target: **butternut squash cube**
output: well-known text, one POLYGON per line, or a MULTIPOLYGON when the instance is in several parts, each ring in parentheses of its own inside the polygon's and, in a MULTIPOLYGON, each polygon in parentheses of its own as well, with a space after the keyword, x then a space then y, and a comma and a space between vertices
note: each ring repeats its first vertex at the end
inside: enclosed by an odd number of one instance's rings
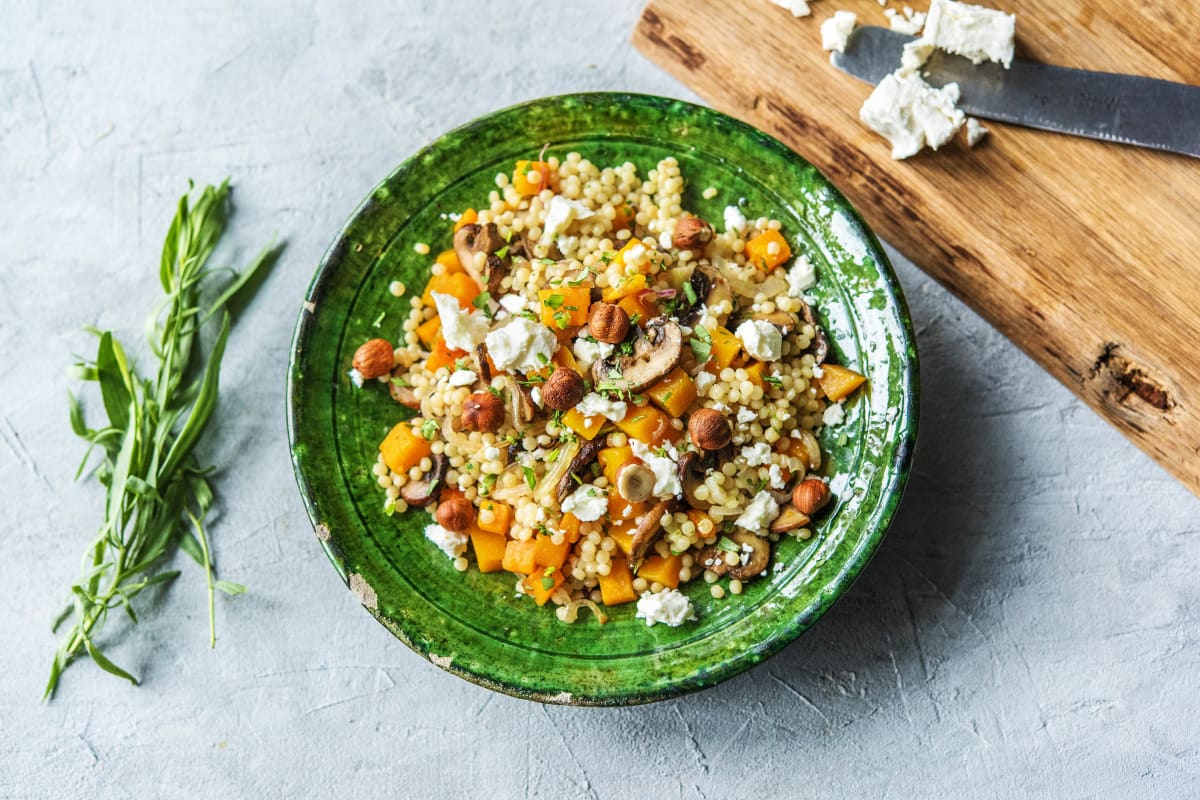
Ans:
POLYGON ((599 582, 602 595, 602 602, 606 605, 611 606, 631 602, 637 599, 637 595, 633 588, 633 580, 626 559, 622 558, 617 558, 610 561, 611 569, 607 576, 599 575, 599 582))
POLYGON ((479 570, 484 573, 496 572, 502 570, 507 543, 506 537, 485 531, 475 524, 469 528, 469 534, 479 570))
POLYGON ((791 256, 791 250, 786 240, 779 231, 770 229, 759 234, 746 242, 745 253, 748 262, 765 271, 769 271, 787 261, 791 256))
POLYGON ((529 196, 537 194, 544 189, 552 188, 553 171, 549 163, 540 161, 519 160, 516 163, 513 175, 513 186, 520 195, 529 196))
POLYGON ((554 545, 551 537, 538 534, 535 538, 534 559, 539 568, 550 567, 561 568, 566 559, 571 544, 564 540, 561 544, 554 545))
POLYGON ((587 321, 590 298, 590 285, 554 287, 538 291, 541 323, 555 332, 571 327, 583 326, 587 321))
POLYGON ((561 569, 552 567, 543 568, 539 568, 536 573, 528 576, 523 582, 523 587, 527 593, 534 598, 538 606, 543 606, 564 581, 565 577, 561 569))
POLYGON ((480 504, 480 518, 477 524, 484 531, 503 536, 507 534, 511 526, 514 514, 513 506, 503 502, 489 499, 483 499, 480 504), (481 513, 489 510, 490 516, 481 513))
POLYGON ((398 473, 406 472, 432 453, 431 444, 418 432, 413 430, 409 422, 405 421, 394 426, 381 443, 379 448, 389 469, 398 473))
POLYGON ((825 364, 821 367, 823 374, 817 380, 826 397, 833 402, 839 401, 848 396, 866 381, 866 377, 848 368, 833 364, 825 364))
POLYGON ((670 418, 654 406, 647 404, 630 407, 624 419, 615 425, 630 438, 637 439, 650 446, 656 446, 679 437, 681 433, 672 427, 670 418))
POLYGON ((577 409, 573 408, 563 414, 562 420, 565 425, 579 435, 588 440, 592 440, 608 420, 602 415, 598 414, 586 418, 577 409))
POLYGON ((524 541, 507 540, 502 562, 503 569, 514 573, 527 575, 533 573, 536 568, 535 550, 536 542, 532 539, 524 541))
POLYGON ((441 325, 440 317, 435 316, 419 325, 416 330, 417 335, 420 341, 428 348, 432 349, 437 341, 440 337, 441 325))
POLYGON ((657 582, 673 589, 678 587, 682 562, 681 556, 673 555, 665 558, 661 556, 655 555, 645 559, 638 571, 638 576, 652 582, 657 582))
POLYGON ((681 418, 691 404, 695 401, 697 394, 694 382, 681 367, 676 367, 661 380, 649 388, 646 393, 652 402, 672 417, 681 418))

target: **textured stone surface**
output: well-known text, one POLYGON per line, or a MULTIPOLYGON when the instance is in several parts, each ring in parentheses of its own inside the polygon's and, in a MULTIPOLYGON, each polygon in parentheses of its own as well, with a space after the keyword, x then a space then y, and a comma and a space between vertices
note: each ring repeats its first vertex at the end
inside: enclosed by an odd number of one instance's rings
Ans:
POLYGON ((283 378, 298 301, 325 246, 360 198, 404 156, 453 125, 520 99, 581 89, 625 89, 690 96, 626 45, 637 2, 607 3, 133 3, 112 3, 19 2, 6 6, 0 40, 0 348, 5 355, 0 420, 0 516, 6 520, 0 589, 0 797, 307 796, 755 797, 1068 796, 1184 797, 1200 792, 1200 588, 1200 503, 955 300, 898 257, 919 334, 923 377, 922 436, 910 490, 890 536, 855 588, 812 632, 758 669, 705 693, 643 708, 612 710, 541 707, 480 690, 419 660, 360 609, 318 549, 291 479, 285 436, 283 378), (84 662, 71 670, 52 705, 37 703, 54 642, 46 630, 97 520, 97 487, 70 482, 81 449, 65 423, 68 354, 91 347, 81 325, 113 326, 134 342, 156 291, 152 270, 172 203, 188 178, 211 180, 235 176, 238 213, 225 255, 241 260, 274 231, 288 239, 288 250, 236 330, 226 362, 218 427, 202 446, 204 457, 223 465, 213 537, 224 575, 249 584, 251 594, 218 604, 219 647, 207 649, 202 580, 189 566, 133 637, 111 626, 110 654, 144 679, 142 688, 126 687, 84 662))

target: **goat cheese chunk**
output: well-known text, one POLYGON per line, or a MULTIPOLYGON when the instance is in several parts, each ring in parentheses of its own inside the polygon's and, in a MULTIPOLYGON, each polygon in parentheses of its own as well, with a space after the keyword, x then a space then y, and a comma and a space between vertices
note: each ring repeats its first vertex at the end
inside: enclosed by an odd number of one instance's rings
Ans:
POLYGON ((438 524, 432 524, 425 527, 425 537, 445 553, 449 558, 453 559, 465 552, 468 539, 468 534, 450 531, 438 524))
POLYGON ((748 466, 761 466, 770 463, 771 450, 770 445, 764 442, 759 442, 753 445, 744 447, 741 451, 741 456, 748 466))
POLYGON ((975 147, 987 134, 990 130, 983 125, 975 118, 969 117, 966 122, 966 131, 968 146, 975 147))
POLYGON ((723 218, 725 230, 740 233, 744 231, 748 223, 746 218, 739 208, 735 206, 726 206, 723 212, 723 218))
POLYGON ((551 199, 545 218, 543 237, 554 239, 566 231, 573 221, 590 218, 595 212, 580 201, 569 199, 561 195, 556 195, 551 199))
POLYGON ((478 380, 477 375, 474 371, 468 370, 458 370, 452 373, 448 382, 451 387, 456 387, 469 386, 473 384, 478 380))
POLYGON ((734 523, 735 525, 757 535, 765 535, 768 531, 769 525, 779 515, 779 505, 767 491, 760 491, 734 523))
POLYGON ((793 264, 786 274, 789 295, 798 298, 802 298, 806 291, 816 285, 816 278, 815 269, 806 256, 798 255, 793 264))
POLYGON ((462 310, 457 299, 450 295, 439 292, 431 292, 440 319, 442 335, 448 348, 471 351, 487 337, 488 323, 482 315, 472 315, 462 310))
POLYGON ((677 467, 678 455, 670 445, 666 445, 667 456, 660 455, 638 440, 630 438, 628 443, 632 449, 633 455, 642 461, 645 465, 655 476, 655 482, 651 493, 656 497, 665 499, 674 497, 682 493, 682 487, 679 480, 677 467))
POLYGON ((885 9, 884 14, 889 19, 890 28, 895 31, 909 35, 919 35, 925 23, 926 13, 916 12, 909 6, 905 6, 902 13, 892 9, 885 9))
POLYGON ((577 411, 585 417, 593 417, 598 415, 615 422, 622 421, 626 416, 628 404, 622 401, 614 401, 596 392, 592 392, 585 395, 576 407, 577 411))
POLYGON ((823 50, 844 53, 850 36, 854 31, 857 20, 856 14, 852 12, 839 10, 831 17, 823 22, 820 28, 823 50))
POLYGON ((658 593, 644 592, 637 602, 636 618, 645 619, 650 628, 658 622, 674 628, 688 621, 697 619, 689 598, 677 590, 669 589, 658 593))
POLYGON ((839 403, 833 403, 824 410, 822 417, 822 421, 824 425, 832 427, 839 425, 843 422, 845 418, 843 406, 839 403))
POLYGON ((955 106, 960 96, 957 83, 951 83, 940 89, 929 86, 918 74, 905 73, 903 69, 884 78, 864 103, 860 111, 862 121, 891 142, 893 158, 899 160, 913 156, 926 146, 936 150, 950 140, 965 122, 965 114, 955 106))
POLYGON ((775 361, 781 358, 782 352, 782 334, 779 329, 772 324, 762 320, 747 320, 739 325, 734 334, 742 343, 747 353, 752 357, 760 361, 775 361))
POLYGON ((572 350, 576 359, 584 370, 588 370, 595 361, 602 360, 608 357, 613 351, 615 346, 606 342, 593 341, 581 336, 575 340, 572 350))
MULTIPOLYGON (((559 343, 554 333, 545 326, 522 317, 515 317, 504 325, 486 334, 485 341, 488 351, 496 367, 502 371, 517 370, 524 373, 539 369, 548 364, 559 343)), ((448 346, 453 346, 447 334, 446 339, 448 346)), ((443 316, 443 332, 447 329, 443 316)))
POLYGON ((997 10, 950 0, 932 0, 922 37, 941 50, 962 56, 977 64, 987 61, 999 62, 1010 69, 1014 53, 1015 16, 997 10))
POLYGON ((605 492, 589 484, 585 484, 580 486, 564 500, 561 507, 562 511, 572 513, 581 521, 587 522, 599 520, 607 511, 608 505, 607 496, 605 492))
POLYGON ((809 4, 809 0, 771 0, 772 3, 789 11, 796 17, 802 17, 811 15, 811 9, 809 4))

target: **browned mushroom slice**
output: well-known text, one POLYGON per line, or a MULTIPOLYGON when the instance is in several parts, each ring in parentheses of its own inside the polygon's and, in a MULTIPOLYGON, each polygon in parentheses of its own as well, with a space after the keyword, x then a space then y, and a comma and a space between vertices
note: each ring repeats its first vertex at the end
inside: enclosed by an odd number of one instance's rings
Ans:
POLYGON ((422 478, 405 484, 400 491, 400 495, 408 505, 416 507, 425 507, 434 501, 443 485, 449 466, 449 459, 443 454, 434 454, 431 456, 432 466, 428 473, 422 478))
POLYGON ((765 321, 780 328, 784 335, 788 335, 797 329, 799 325, 799 319, 792 313, 778 310, 771 312, 756 312, 749 318, 755 320, 765 321))
POLYGON ((728 282, 720 272, 708 265, 697 265, 688 280, 691 292, 684 291, 685 298, 695 298, 690 305, 680 312, 679 319, 686 324, 690 325, 696 322, 705 307, 714 314, 719 325, 724 325, 729 315, 728 310, 717 313, 712 310, 727 300, 732 309, 732 295, 728 282))
POLYGON ((692 508, 705 511, 712 507, 710 502, 697 498, 694 490, 704 483, 707 471, 704 465, 704 459, 699 453, 688 451, 678 461, 678 473, 686 501, 692 508))
POLYGON ((631 539, 629 560, 631 568, 635 574, 639 570, 649 548, 661 531, 661 524, 664 516, 670 508, 671 502, 663 500, 654 505, 646 514, 635 530, 631 539))
POLYGON ((738 530, 728 537, 739 547, 738 564, 729 568, 730 577, 740 580, 747 580, 763 573, 767 566, 770 555, 770 547, 768 541, 748 532, 738 530))
POLYGON ((639 329, 632 343, 631 353, 623 353, 618 349, 606 358, 595 362, 592 369, 592 376, 598 391, 627 392, 635 393, 655 382, 672 370, 680 361, 683 349, 683 339, 681 330, 675 322, 661 316, 648 321, 644 328, 639 329))
POLYGON ((601 439, 595 440, 584 440, 570 462, 565 473, 559 480, 556 489, 556 499, 560 505, 574 490, 576 486, 582 483, 584 470, 594 461, 601 447, 601 439))
POLYGON ((817 365, 823 364, 828 357, 829 347, 828 341, 823 331, 819 325, 811 308, 807 303, 801 300, 801 307, 800 316, 803 321, 811 325, 815 332, 807 351, 812 355, 817 365))
POLYGON ((778 517, 770 524, 769 529, 771 533, 782 533, 802 528, 810 523, 810 518, 785 500, 786 505, 782 504, 782 510, 778 517))
POLYGON ((389 392, 392 398, 397 402, 411 409, 420 410, 420 404, 413 389, 406 385, 402 385, 396 382, 398 379, 393 379, 389 381, 389 392))
POLYGON ((507 262, 494 254, 506 245, 494 223, 482 225, 472 223, 462 227, 454 234, 453 247, 457 258, 464 269, 480 287, 484 287, 494 295, 499 295, 500 283, 507 271, 507 262), (483 270, 476 266, 476 256, 479 252, 485 255, 483 270))
POLYGON ((725 559, 724 551, 712 545, 701 550, 696 557, 696 561, 703 569, 711 571, 718 576, 722 576, 728 572, 729 567, 725 559))

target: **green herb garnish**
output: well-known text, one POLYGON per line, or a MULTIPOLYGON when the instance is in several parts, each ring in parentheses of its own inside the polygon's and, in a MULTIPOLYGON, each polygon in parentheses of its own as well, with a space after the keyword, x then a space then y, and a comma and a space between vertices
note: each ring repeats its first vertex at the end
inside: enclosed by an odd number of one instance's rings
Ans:
POLYGON ((560 294, 551 294, 542 301, 544 305, 552 309, 557 309, 563 306, 566 298, 560 294))
POLYGON ((491 491, 495 484, 498 476, 490 473, 481 476, 478 482, 480 493, 485 496, 490 495, 491 491))
POLYGON ((765 375, 764 380, 773 385, 778 386, 782 386, 782 377, 775 375, 765 375))
POLYGON ((682 288, 690 306, 696 304, 698 298, 694 289, 689 281, 684 283, 682 288))
POLYGON ((536 353, 537 360, 543 365, 547 365, 550 361, 549 357, 544 353, 540 351, 536 353))
POLYGON ((527 466, 523 466, 522 471, 526 482, 531 490, 537 487, 537 479, 533 469, 527 466))
POLYGON ((490 320, 494 317, 490 305, 491 297, 489 292, 485 290, 475 297, 472 302, 473 307, 481 310, 486 318, 490 320))
POLYGON ((727 552, 736 554, 740 553, 740 548, 736 543, 724 536, 721 536, 716 543, 717 549, 727 552))
POLYGON ((437 421, 432 419, 424 421, 420 428, 421 435, 428 441, 432 441, 438 432, 440 427, 437 421))
POLYGON ((386 312, 381 312, 375 319, 372 324, 373 327, 378 328, 380 327, 382 322, 386 316, 386 312))
POLYGON ((709 359, 711 353, 712 343, 710 332, 703 326, 698 325, 693 328, 693 334, 689 341, 691 348, 698 363, 703 364, 709 359))

